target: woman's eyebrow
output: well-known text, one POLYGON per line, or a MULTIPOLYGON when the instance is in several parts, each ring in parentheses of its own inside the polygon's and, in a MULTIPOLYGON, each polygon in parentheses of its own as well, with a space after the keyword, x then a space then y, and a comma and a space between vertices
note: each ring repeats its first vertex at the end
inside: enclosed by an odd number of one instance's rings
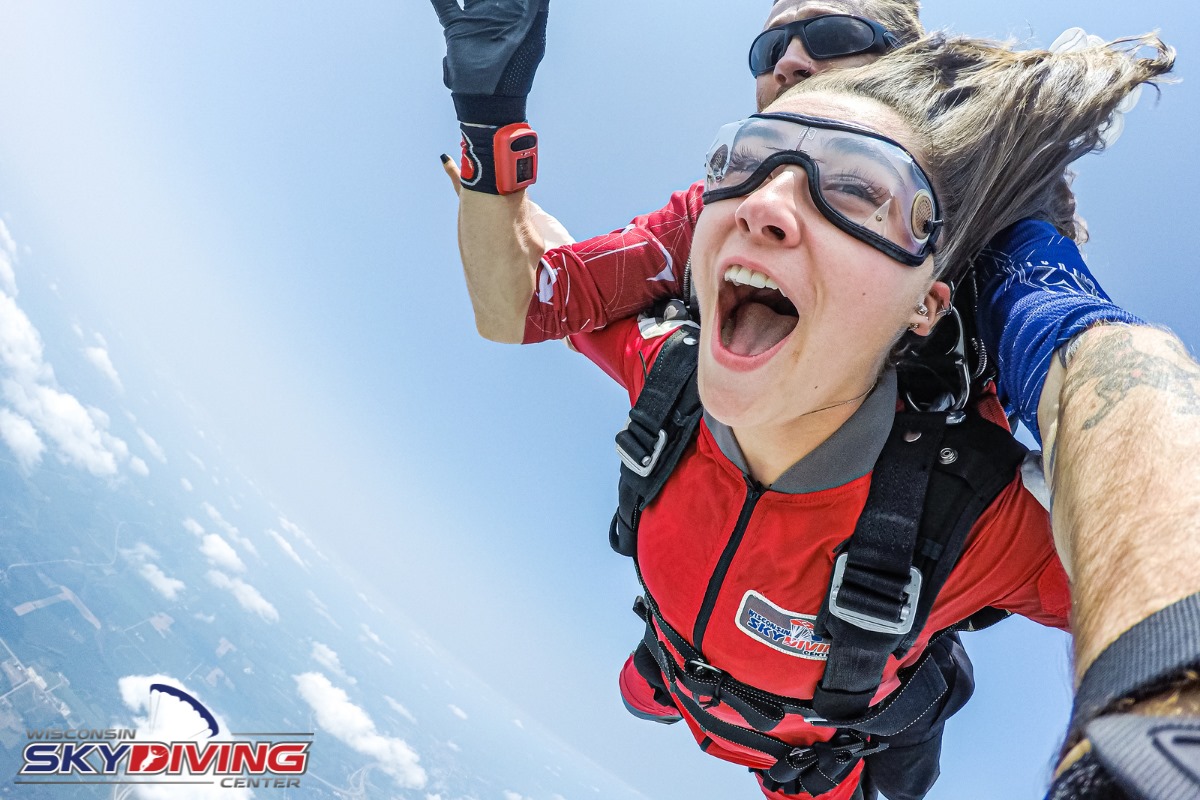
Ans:
POLYGON ((898 183, 903 182, 903 177, 893 162, 876 148, 856 138, 844 136, 834 138, 829 147, 833 150, 844 154, 864 156, 884 167, 892 174, 898 183))

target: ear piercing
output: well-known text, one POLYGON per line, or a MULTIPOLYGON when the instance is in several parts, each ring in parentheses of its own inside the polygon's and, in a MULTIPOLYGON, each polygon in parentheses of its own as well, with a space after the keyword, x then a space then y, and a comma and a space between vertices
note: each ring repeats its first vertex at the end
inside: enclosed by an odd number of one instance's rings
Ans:
POLYGON ((929 309, 925 303, 920 303, 917 308, 917 313, 924 317, 928 317, 929 309))

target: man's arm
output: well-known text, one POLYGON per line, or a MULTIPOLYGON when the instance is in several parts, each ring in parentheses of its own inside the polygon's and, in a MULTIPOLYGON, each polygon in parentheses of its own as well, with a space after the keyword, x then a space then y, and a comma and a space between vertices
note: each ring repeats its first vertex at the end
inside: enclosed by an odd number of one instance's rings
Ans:
POLYGON ((484 338, 503 343, 522 343, 524 336, 526 315, 535 286, 535 268, 545 249, 545 242, 539 230, 531 223, 533 206, 524 191, 508 195, 492 195, 466 190, 460 194, 459 244, 468 289, 478 331, 484 338))
POLYGON ((1174 335, 1148 326, 1100 326, 1085 331, 1073 344, 1066 369, 1055 358, 1038 409, 1046 452, 1050 454, 1053 522, 1057 547, 1073 578, 1073 604, 1077 678, 1082 675, 1105 647, 1136 623, 1176 601, 1200 591, 1200 393, 1200 368, 1174 335))

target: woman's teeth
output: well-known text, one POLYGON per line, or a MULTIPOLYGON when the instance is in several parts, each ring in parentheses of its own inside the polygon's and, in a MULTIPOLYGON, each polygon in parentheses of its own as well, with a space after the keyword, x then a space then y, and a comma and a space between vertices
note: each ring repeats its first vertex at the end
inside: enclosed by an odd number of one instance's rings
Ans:
POLYGON ((728 268, 724 275, 724 280, 735 285, 751 286, 755 288, 767 288, 784 294, 774 280, 764 274, 739 265, 733 265, 728 268))

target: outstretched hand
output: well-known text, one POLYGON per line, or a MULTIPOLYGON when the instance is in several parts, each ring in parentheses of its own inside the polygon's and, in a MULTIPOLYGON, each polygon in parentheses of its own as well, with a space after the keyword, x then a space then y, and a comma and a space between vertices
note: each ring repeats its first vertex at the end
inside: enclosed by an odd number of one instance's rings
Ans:
POLYGON ((447 51, 444 61, 444 83, 451 89, 460 121, 465 123, 498 126, 524 121, 526 99, 531 89, 536 69, 544 54, 549 0, 464 0, 461 8, 457 0, 430 0, 444 29, 447 51))

